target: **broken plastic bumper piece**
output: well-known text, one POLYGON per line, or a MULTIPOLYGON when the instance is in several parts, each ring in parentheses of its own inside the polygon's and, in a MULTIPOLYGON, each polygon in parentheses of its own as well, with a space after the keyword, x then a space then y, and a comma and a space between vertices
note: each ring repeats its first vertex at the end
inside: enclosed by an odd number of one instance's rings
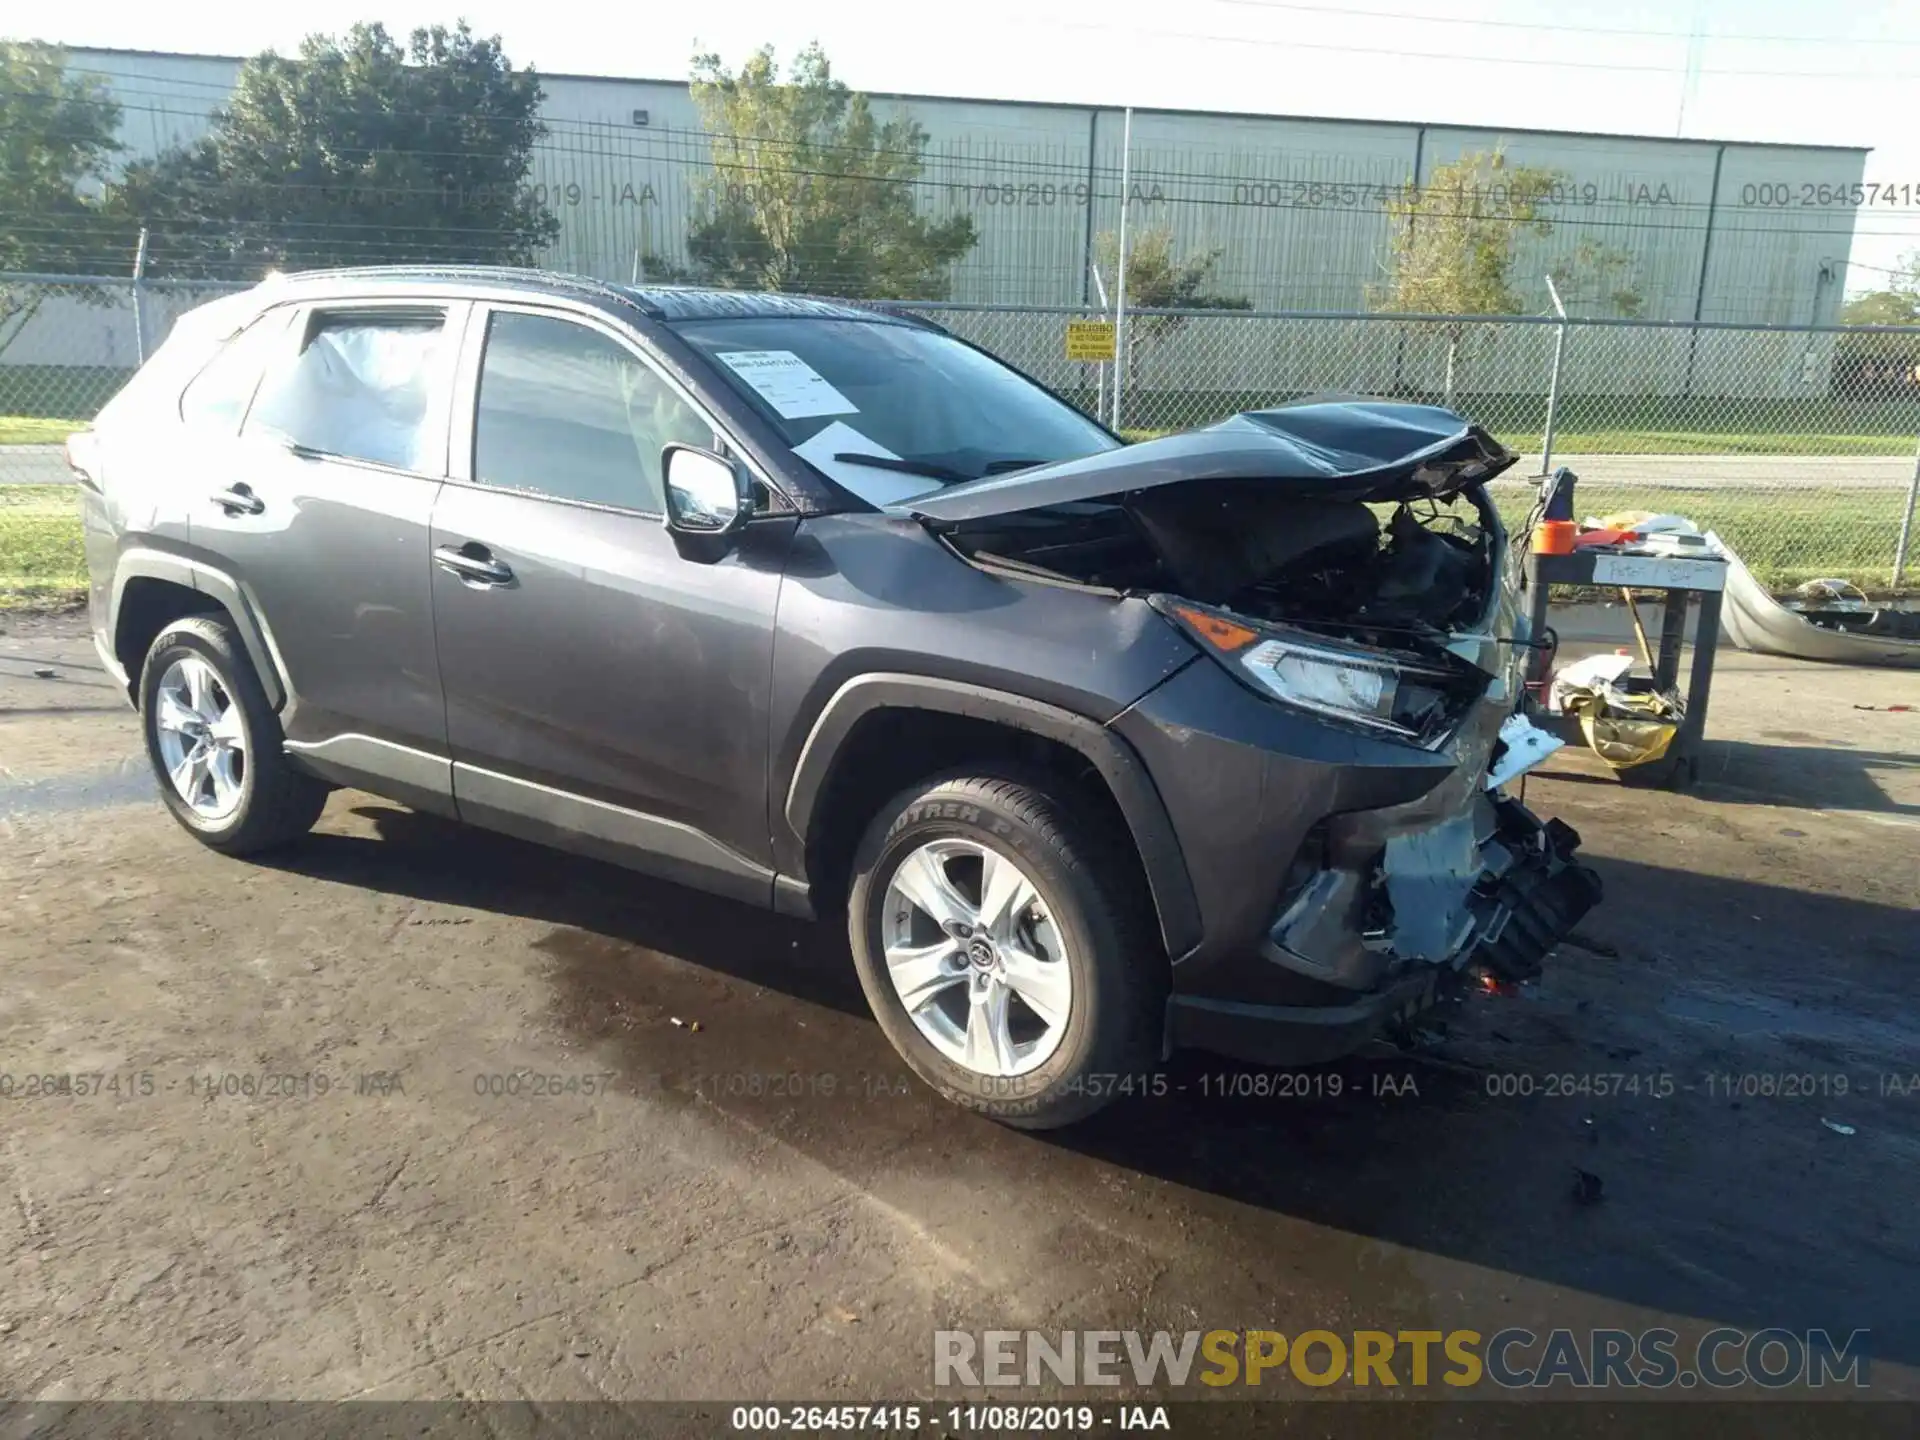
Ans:
POLYGON ((1602 897, 1598 874, 1575 859, 1579 835, 1558 819, 1542 822, 1515 799, 1483 793, 1467 810, 1422 830, 1396 835, 1388 841, 1375 876, 1338 868, 1320 871, 1294 893, 1273 925, 1264 952, 1269 959, 1314 980, 1354 991, 1370 990, 1413 967, 1484 968, 1503 981, 1518 982, 1538 976, 1543 959, 1602 897))
POLYGON ((1484 788, 1494 790, 1525 773, 1564 745, 1563 740, 1533 725, 1525 714, 1516 712, 1502 724, 1484 788))

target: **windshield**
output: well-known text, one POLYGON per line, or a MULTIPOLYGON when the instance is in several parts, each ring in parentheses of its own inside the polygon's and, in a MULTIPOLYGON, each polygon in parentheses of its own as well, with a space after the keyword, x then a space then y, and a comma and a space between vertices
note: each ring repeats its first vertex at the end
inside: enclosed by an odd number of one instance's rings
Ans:
POLYGON ((870 504, 886 505, 953 483, 1117 448, 1118 443, 1082 414, 980 351, 942 334, 890 322, 782 317, 684 321, 674 327, 748 403, 771 422, 799 457, 870 504))

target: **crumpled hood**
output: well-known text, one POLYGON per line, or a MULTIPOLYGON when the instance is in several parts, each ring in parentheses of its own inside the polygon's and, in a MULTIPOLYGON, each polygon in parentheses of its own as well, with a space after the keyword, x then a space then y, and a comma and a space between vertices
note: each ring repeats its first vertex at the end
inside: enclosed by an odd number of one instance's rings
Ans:
POLYGON ((1480 427, 1441 407, 1349 398, 1308 399, 1274 409, 1246 412, 1207 427, 1083 457, 931 491, 887 508, 934 522, 961 522, 1079 501, 1099 500, 1177 483, 1234 480, 1271 481, 1304 498, 1385 502, 1425 497, 1440 498, 1501 472, 1519 459, 1480 427))

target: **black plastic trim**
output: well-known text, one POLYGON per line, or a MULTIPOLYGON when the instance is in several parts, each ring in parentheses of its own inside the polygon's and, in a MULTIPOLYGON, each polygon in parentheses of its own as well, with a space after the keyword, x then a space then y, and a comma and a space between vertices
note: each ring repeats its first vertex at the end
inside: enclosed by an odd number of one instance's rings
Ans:
POLYGON ((785 815, 797 836, 809 836, 814 814, 842 745, 862 718, 879 709, 923 710, 979 718, 1037 734, 1066 745, 1083 755, 1104 778, 1124 815, 1143 867, 1169 957, 1177 959, 1197 946, 1203 934, 1199 908, 1174 827, 1158 790, 1131 745, 1097 722, 1045 702, 956 681, 906 674, 875 673, 849 679, 824 705, 802 748, 786 798, 785 815))

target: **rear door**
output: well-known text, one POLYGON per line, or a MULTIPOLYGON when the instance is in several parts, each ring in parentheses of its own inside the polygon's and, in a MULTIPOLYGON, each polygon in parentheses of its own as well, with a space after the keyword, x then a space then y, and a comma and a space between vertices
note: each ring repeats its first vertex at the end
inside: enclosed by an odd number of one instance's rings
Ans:
POLYGON ((766 903, 770 893, 767 786, 768 702, 775 604, 791 524, 755 522, 733 552, 713 563, 682 557, 662 522, 661 450, 670 440, 711 448, 718 437, 713 419, 616 327, 587 317, 534 307, 477 306, 468 337, 449 479, 433 515, 433 606, 456 797, 463 817, 766 903))
POLYGON ((95 418, 89 469, 82 482, 93 629, 110 645, 115 632, 116 568, 123 548, 157 548, 170 553, 191 543, 191 526, 210 493, 241 477, 238 432, 265 368, 281 346, 293 313, 287 306, 258 313, 257 300, 243 294, 188 313, 155 355, 95 418))
POLYGON ((291 694, 283 719, 290 748, 336 779, 360 779, 418 805, 451 810, 444 723, 430 609, 428 541, 432 506, 445 473, 452 378, 467 304, 340 304, 301 307, 248 408, 234 466, 215 479, 193 513, 193 544, 231 573, 263 621, 291 694))

